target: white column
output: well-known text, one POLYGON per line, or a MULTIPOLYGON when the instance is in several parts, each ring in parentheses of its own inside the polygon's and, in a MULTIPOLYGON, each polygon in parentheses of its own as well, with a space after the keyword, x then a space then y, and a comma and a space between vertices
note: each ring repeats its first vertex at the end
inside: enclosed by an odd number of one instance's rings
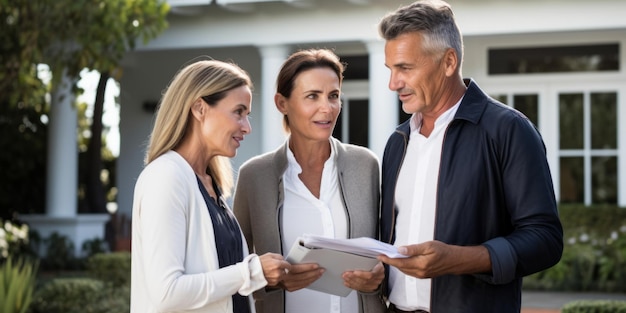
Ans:
POLYGON ((282 114, 276 109, 274 101, 274 96, 276 92, 276 79, 281 66, 287 57, 290 51, 289 47, 284 45, 275 45, 271 46, 265 46, 259 47, 262 65, 261 70, 261 93, 262 141, 261 145, 262 149, 262 153, 270 151, 276 148, 283 143, 286 137, 282 127, 282 114))
POLYGON ((369 56, 369 106, 370 110, 369 119, 369 148, 382 159, 385 145, 389 136, 394 130, 398 123, 398 119, 399 113, 398 98, 395 92, 389 90, 388 85, 390 75, 390 71, 385 66, 384 41, 380 40, 366 43, 369 56))
POLYGON ((560 159, 559 154, 559 110, 558 93, 555 92, 547 88, 543 88, 539 90, 538 127, 543 138, 546 148, 547 160, 550 168, 557 202, 560 200, 560 168, 559 164, 560 159))
MULTIPOLYGON (((34 214, 22 215, 20 219, 29 224, 30 228, 37 231, 42 238, 48 238, 53 232, 67 237, 74 243, 74 256, 81 256, 81 246, 87 240, 92 240, 96 238, 104 238, 104 225, 109 219, 109 214, 77 214, 78 189, 78 177, 77 112, 75 108, 75 96, 72 91, 72 86, 76 78, 69 77, 64 74, 59 84, 52 93, 49 122, 47 172, 46 190, 47 194, 46 209, 46 215, 34 214)), ((40 255, 45 255, 45 247, 41 247, 40 255)))
POLYGON ((75 96, 72 92, 73 79, 65 75, 61 78, 61 82, 52 95, 50 112, 48 142, 47 177, 46 191, 47 189, 46 215, 53 217, 74 217, 77 213, 78 164, 77 132, 77 112, 74 105, 75 96))
POLYGON ((617 112, 618 116, 617 120, 618 134, 617 132, 618 156, 618 205, 621 207, 626 207, 626 87, 622 85, 618 90, 618 95, 617 112))

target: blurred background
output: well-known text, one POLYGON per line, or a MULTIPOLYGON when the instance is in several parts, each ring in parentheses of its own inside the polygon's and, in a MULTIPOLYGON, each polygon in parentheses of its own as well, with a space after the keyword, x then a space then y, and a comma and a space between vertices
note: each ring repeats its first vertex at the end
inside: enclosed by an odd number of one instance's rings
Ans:
MULTIPOLYGON (((382 15, 412 1, 388 0, 137 0, 131 1, 63 0, 0 0, 0 47, 0 218, 5 226, 0 238, 3 260, 12 254, 31 255, 44 270, 86 270, 88 258, 98 254, 130 251, 130 215, 134 182, 142 169, 146 144, 160 96, 175 73, 184 65, 203 57, 235 62, 249 72, 255 85, 251 120, 253 132, 247 136, 232 163, 235 170, 248 158, 277 148, 284 139, 280 116, 273 103, 275 77, 281 63, 295 50, 312 47, 332 48, 347 65, 342 93, 344 106, 334 134, 340 140, 368 147, 381 157, 388 136, 406 117, 395 94, 387 89, 389 72, 384 65, 384 42, 379 38, 376 26, 382 15)), ((543 136, 568 244, 562 262, 550 271, 526 279, 526 288, 591 290, 626 292, 626 135, 626 18, 626 0, 476 0, 472 1, 450 0, 464 38, 463 77, 470 77, 495 98, 527 115, 543 136)))

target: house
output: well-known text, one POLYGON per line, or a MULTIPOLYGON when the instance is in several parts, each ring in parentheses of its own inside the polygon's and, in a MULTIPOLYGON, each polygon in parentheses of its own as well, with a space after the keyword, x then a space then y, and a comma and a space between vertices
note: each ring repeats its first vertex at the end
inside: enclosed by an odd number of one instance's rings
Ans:
MULTIPOLYGON (((156 39, 128 54, 123 64, 124 74, 121 80, 120 154, 118 161, 118 213, 130 215, 135 181, 143 167, 143 160, 157 102, 173 75, 185 64, 203 56, 233 61, 248 71, 255 83, 251 119, 253 132, 246 137, 232 163, 235 169, 249 158, 277 147, 285 139, 281 126, 281 117, 273 104, 274 82, 280 65, 290 53, 302 48, 317 47, 331 48, 348 64, 343 89, 343 108, 335 135, 342 140, 367 146, 381 157, 386 140, 397 124, 406 118, 394 93, 387 89, 389 72, 384 65, 383 41, 379 38, 376 26, 382 15, 412 1, 401 0, 169 0, 171 11, 168 18, 170 27, 156 39)), ((608 203, 626 206, 626 48, 626 0, 581 1, 577 0, 450 0, 464 38, 465 48, 462 76, 475 78, 480 86, 494 97, 525 113, 538 128, 544 139, 558 201, 589 204, 608 203)))

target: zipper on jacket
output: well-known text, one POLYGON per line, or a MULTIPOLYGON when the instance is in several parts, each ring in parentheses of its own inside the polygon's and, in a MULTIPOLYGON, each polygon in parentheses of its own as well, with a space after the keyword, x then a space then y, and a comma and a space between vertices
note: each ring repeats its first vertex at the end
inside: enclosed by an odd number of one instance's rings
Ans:
POLYGON ((395 240, 395 218, 396 214, 395 203, 395 195, 397 186, 397 182, 400 172, 403 163, 406 155, 408 143, 408 136, 404 133, 400 131, 396 130, 396 132, 400 134, 403 138, 404 147, 403 154, 396 172, 395 181, 392 198, 393 199, 391 209, 391 228, 390 233, 389 244, 394 244, 391 242, 393 237, 395 240))
MULTIPOLYGON (((442 144, 440 156, 439 167, 437 178, 437 184, 435 204, 435 211, 433 233, 433 239, 434 241, 437 228, 437 223, 439 196, 440 182, 443 154, 444 156, 444 149, 446 140, 448 133, 448 131, 452 125, 456 120, 454 117, 453 119, 448 125, 445 130, 443 139, 442 140, 442 144)), ((434 279, 431 279, 431 289, 430 306, 431 312, 433 307, 433 301, 434 279)))
POLYGON ((352 232, 352 225, 351 218, 348 207, 348 204, 345 198, 344 189, 343 174, 342 170, 338 175, 340 190, 340 192, 346 217, 347 221, 347 238, 353 238, 354 234, 352 232))

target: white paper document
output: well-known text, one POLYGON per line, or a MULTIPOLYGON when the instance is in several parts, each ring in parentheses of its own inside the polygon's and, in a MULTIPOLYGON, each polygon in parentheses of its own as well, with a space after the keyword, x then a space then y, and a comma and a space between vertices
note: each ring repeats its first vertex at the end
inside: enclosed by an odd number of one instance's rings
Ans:
POLYGON ((316 263, 326 271, 320 277, 306 288, 343 297, 348 296, 352 290, 343 284, 342 274, 346 271, 355 270, 371 271, 378 262, 377 259, 323 248, 310 248, 300 245, 302 241, 298 240, 293 245, 286 259, 290 264, 312 263, 316 263))
POLYGON ((348 239, 337 239, 307 234, 302 236, 302 241, 304 246, 312 248, 324 248, 341 251, 364 256, 375 258, 379 255, 383 254, 392 258, 406 258, 407 256, 400 254, 395 246, 367 237, 363 237, 348 239))
POLYGON ((293 264, 308 263, 316 263, 325 270, 322 276, 306 288, 345 297, 353 290, 343 285, 342 273, 346 271, 356 270, 371 271, 378 262, 376 258, 378 255, 383 254, 393 257, 407 257, 398 253, 395 247, 370 238, 365 237, 352 239, 336 239, 310 235, 305 235, 297 239, 286 258, 287 261, 293 264))

